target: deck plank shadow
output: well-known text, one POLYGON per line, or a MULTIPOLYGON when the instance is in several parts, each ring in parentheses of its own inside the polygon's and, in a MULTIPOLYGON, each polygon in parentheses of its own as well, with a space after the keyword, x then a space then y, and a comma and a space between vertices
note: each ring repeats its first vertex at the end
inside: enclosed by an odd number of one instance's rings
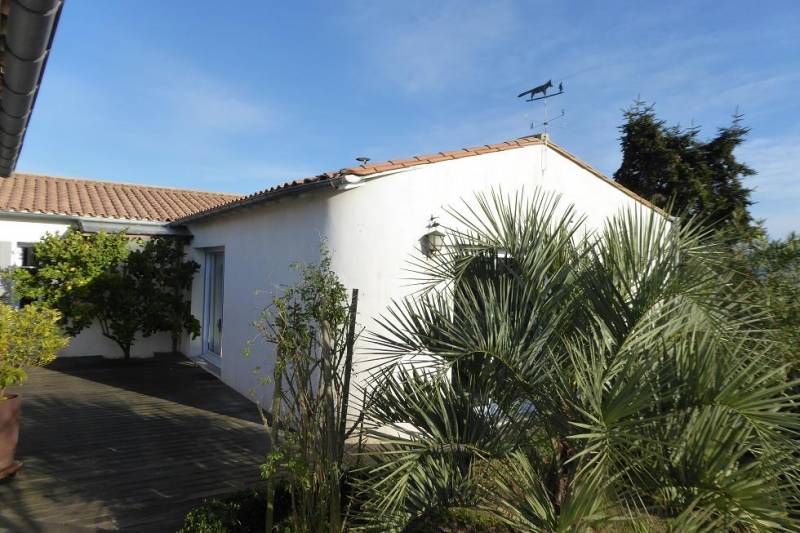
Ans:
POLYGON ((255 405, 183 357, 159 356, 151 359, 127 363, 94 358, 59 359, 48 368, 31 370, 29 381, 19 391, 23 396, 21 435, 17 455, 25 464, 14 479, 0 483, 0 531, 35 533, 107 531, 175 532, 186 513, 203 500, 259 484, 259 467, 267 447, 255 405))

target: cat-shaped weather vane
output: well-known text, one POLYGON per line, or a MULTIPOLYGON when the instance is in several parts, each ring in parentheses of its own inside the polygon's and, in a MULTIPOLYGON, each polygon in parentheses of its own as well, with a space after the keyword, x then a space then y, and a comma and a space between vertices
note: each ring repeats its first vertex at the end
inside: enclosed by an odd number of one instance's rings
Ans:
MULTIPOLYGON (((562 119, 565 115, 563 109, 560 115, 551 119, 548 115, 548 99, 560 95, 564 93, 563 82, 559 82, 557 91, 548 95, 548 89, 553 89, 552 79, 538 86, 518 94, 518 98, 527 97, 526 102, 531 102, 540 100, 544 100, 544 119, 540 124, 543 126, 545 137, 549 126, 554 120, 562 119)), ((537 123, 531 123, 530 129, 534 129, 537 123)))
POLYGON ((519 98, 529 96, 529 98, 525 101, 534 101, 548 98, 562 94, 564 92, 563 87, 563 82, 560 82, 558 86, 558 92, 548 95, 547 90, 553 87, 552 80, 549 80, 543 84, 523 92, 518 95, 519 98), (537 94, 541 94, 543 96, 536 97, 537 94))

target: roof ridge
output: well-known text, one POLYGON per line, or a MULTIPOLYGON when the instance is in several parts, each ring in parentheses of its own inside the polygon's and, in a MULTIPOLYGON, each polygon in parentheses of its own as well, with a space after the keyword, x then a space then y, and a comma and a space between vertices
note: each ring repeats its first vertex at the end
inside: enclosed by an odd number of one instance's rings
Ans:
POLYGON ((407 169, 434 163, 451 160, 537 145, 542 146, 546 144, 541 134, 533 134, 502 142, 439 152, 426 155, 420 155, 403 158, 396 158, 385 161, 365 164, 360 166, 344 168, 334 172, 323 172, 313 176, 277 184, 220 204, 188 214, 175 220, 173 224, 183 223, 208 216, 244 205, 307 185, 330 181, 335 178, 347 174, 364 177, 394 170, 407 169))
POLYGON ((436 152, 432 154, 390 159, 386 161, 370 163, 355 167, 344 168, 337 172, 328 172, 305 178, 277 184, 223 203, 190 213, 175 220, 171 224, 182 224, 246 205, 265 200, 279 195, 288 194, 304 186, 320 185, 346 174, 365 177, 391 171, 398 171, 434 163, 514 149, 536 146, 549 148, 640 203, 665 216, 670 216, 649 201, 611 179, 603 173, 554 142, 543 134, 533 134, 501 142, 453 150, 436 152))
POLYGON ((7 178, 0 178, 1 179, 12 179, 17 176, 27 176, 46 179, 55 181, 60 180, 67 182, 81 182, 114 186, 150 189, 154 189, 170 191, 176 191, 184 193, 190 193, 207 194, 221 196, 241 197, 244 194, 236 193, 222 192, 194 189, 175 187, 124 182, 119 182, 106 179, 98 179, 68 176, 57 176, 33 172, 19 171, 15 171, 7 178))
POLYGON ((380 172, 402 168, 408 168, 426 164, 472 156, 492 152, 501 151, 538 144, 544 144, 541 134, 533 134, 501 142, 441 151, 425 155, 418 155, 406 157, 400 157, 378 162, 370 162, 360 166, 346 168, 341 170, 357 175, 364 176, 380 172))

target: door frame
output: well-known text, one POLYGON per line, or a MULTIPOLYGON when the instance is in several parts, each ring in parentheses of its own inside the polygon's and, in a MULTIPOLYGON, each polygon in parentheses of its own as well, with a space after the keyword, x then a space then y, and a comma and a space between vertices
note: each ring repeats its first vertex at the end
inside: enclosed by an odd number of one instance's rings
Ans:
MULTIPOLYGON (((213 365, 220 369, 222 365, 222 353, 216 353, 209 348, 209 338, 212 326, 210 323, 211 319, 211 307, 213 303, 213 292, 212 281, 214 274, 213 269, 211 264, 213 255, 221 256, 223 273, 222 301, 221 304, 224 309, 224 303, 225 285, 224 281, 225 267, 225 251, 224 247, 203 248, 204 255, 203 290, 203 316, 201 340, 202 344, 201 357, 213 365)), ((221 344, 222 340, 220 337, 220 352, 222 352, 221 344)), ((221 332, 224 331, 224 321, 221 332)))

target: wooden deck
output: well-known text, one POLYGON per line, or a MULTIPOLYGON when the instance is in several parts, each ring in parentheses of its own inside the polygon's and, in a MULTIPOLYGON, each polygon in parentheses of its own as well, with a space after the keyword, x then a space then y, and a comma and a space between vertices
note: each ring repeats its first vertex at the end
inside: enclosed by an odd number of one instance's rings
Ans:
POLYGON ((187 511, 205 498, 222 495, 259 482, 259 466, 265 451, 265 439, 253 404, 186 359, 161 356, 127 363, 94 358, 60 359, 46 369, 34 369, 24 387, 20 444, 16 456, 25 463, 15 479, 0 483, 0 531, 25 532, 77 532, 118 530, 149 532, 175 532, 187 511))

